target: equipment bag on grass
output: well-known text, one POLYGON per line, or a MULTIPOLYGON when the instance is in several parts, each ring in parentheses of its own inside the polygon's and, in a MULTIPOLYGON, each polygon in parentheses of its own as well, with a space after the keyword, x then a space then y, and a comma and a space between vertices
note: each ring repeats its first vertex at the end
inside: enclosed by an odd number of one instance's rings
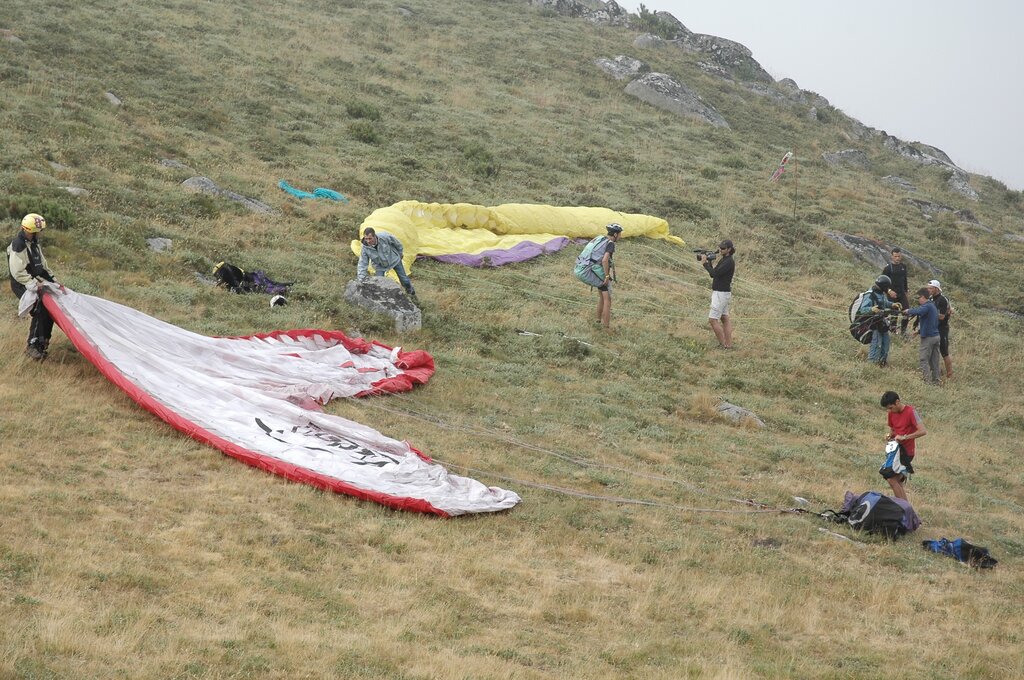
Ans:
POLYGON ((598 236, 591 240, 577 258, 574 273, 578 279, 589 286, 596 287, 603 285, 606 273, 601 263, 610 241, 607 236, 598 236))
POLYGON ((848 491, 841 512, 827 511, 820 515, 824 518, 837 523, 844 523, 859 531, 867 533, 878 533, 890 539, 895 539, 907 533, 915 531, 921 524, 921 520, 908 502, 902 499, 891 497, 875 492, 866 492, 858 496, 848 491))

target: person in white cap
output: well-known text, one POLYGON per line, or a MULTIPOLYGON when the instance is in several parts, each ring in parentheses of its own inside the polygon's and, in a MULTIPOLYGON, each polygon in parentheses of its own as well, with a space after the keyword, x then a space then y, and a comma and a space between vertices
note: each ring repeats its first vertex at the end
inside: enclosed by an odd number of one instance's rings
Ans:
POLYGON ((952 379, 953 375, 952 360, 949 349, 949 321, 953 313, 953 309, 948 300, 942 293, 941 283, 937 280, 930 280, 927 285, 929 291, 939 313, 938 327, 940 340, 939 345, 940 352, 944 366, 946 380, 952 379))

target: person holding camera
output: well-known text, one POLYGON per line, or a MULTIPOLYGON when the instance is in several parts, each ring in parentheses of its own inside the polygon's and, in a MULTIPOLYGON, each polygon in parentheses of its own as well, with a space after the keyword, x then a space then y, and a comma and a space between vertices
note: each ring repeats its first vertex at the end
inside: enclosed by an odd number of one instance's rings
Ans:
POLYGON ((373 227, 366 227, 361 238, 362 247, 357 268, 357 278, 361 280, 368 277, 368 265, 372 262, 376 276, 385 276, 388 271, 393 269, 406 292, 410 298, 416 299, 416 293, 404 266, 403 259, 404 249, 398 238, 386 232, 382 231, 378 234, 373 227))
POLYGON ((732 349, 732 328, 729 310, 731 299, 731 285, 735 270, 735 263, 733 257, 735 253, 735 249, 731 240, 726 239, 719 244, 719 252, 720 258, 717 264, 711 265, 716 258, 714 253, 702 253, 698 255, 698 260, 712 278, 712 296, 709 317, 709 323, 718 341, 720 347, 724 349, 732 349))

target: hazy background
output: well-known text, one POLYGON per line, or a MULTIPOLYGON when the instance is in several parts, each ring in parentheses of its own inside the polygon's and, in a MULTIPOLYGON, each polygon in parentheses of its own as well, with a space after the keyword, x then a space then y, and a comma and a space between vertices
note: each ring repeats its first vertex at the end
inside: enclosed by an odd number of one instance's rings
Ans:
MULTIPOLYGON (((1018 191, 1024 189, 1024 91, 1022 87, 1024 4, 1005 0, 957 1, 865 0, 855 3, 800 0, 735 0, 723 1, 661 0, 644 4, 650 11, 669 11, 693 32, 710 34, 740 42, 753 51, 754 58, 777 79, 791 77, 801 88, 816 91, 838 108, 862 122, 908 141, 920 141, 943 149, 963 169, 995 177, 1018 191)), ((619 2, 632 13, 638 11, 640 2, 619 2)))

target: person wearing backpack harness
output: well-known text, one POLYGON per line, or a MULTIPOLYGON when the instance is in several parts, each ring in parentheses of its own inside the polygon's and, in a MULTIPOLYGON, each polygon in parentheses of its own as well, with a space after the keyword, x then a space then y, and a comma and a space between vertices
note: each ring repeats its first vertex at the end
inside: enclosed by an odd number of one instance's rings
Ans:
POLYGON ((736 252, 732 241, 727 239, 721 242, 719 246, 721 258, 713 268, 706 254, 699 254, 698 260, 712 278, 712 295, 709 316, 709 324, 712 329, 721 348, 726 349, 732 349, 732 328, 729 310, 731 299, 731 285, 735 271, 735 263, 733 257, 736 252))
POLYGON ((357 279, 366 279, 368 275, 368 266, 371 262, 374 267, 376 276, 384 276, 389 270, 393 269, 407 294, 415 301, 416 295, 413 285, 404 267, 403 261, 404 249, 398 238, 386 232, 377 233, 373 227, 365 227, 361 239, 361 252, 357 267, 357 279))
MULTIPOLYGON (((901 305, 903 309, 910 309, 909 294, 908 272, 906 264, 902 260, 903 256, 900 247, 893 247, 891 251, 891 262, 883 268, 882 273, 890 278, 892 285, 891 289, 895 294, 895 298, 901 305)), ((901 321, 899 333, 905 337, 909 318, 903 317, 901 321)))
POLYGON ((623 229, 618 223, 611 223, 606 226, 607 236, 597 236, 589 242, 577 259, 574 274, 579 280, 597 289, 599 293, 597 312, 597 321, 606 330, 610 327, 611 307, 611 283, 614 279, 614 271, 613 256, 617 242, 621 237, 623 229))
MULTIPOLYGON (((914 471, 912 463, 916 452, 915 440, 926 435, 927 432, 913 405, 903 403, 895 391, 886 391, 880 399, 880 406, 887 411, 887 422, 888 430, 886 441, 895 441, 900 445, 899 458, 905 471, 886 478, 896 497, 907 500, 905 485, 914 471)), ((880 471, 884 477, 886 472, 880 471)))
MULTIPOLYGON (((39 240, 39 234, 46 226, 46 220, 40 215, 31 212, 23 218, 20 230, 7 249, 11 291, 20 300, 28 288, 36 288, 42 281, 57 283, 44 258, 39 240)), ((36 362, 46 359, 54 323, 40 296, 30 311, 32 319, 25 354, 36 362)))
POLYGON ((896 293, 892 289, 892 280, 884 274, 877 277, 871 288, 864 296, 859 310, 859 314, 878 316, 872 327, 872 338, 870 344, 868 357, 869 361, 881 367, 886 367, 891 344, 888 319, 884 313, 891 309, 902 310, 902 305, 898 302, 892 302, 892 298, 896 298, 896 293))
POLYGON ((944 365, 946 380, 952 379, 953 375, 952 359, 949 350, 949 321, 954 311, 952 306, 942 292, 941 285, 938 280, 932 280, 926 285, 938 312, 939 350, 944 365))
POLYGON ((919 319, 920 348, 919 353, 919 364, 923 380, 927 383, 939 385, 940 379, 940 342, 938 326, 938 310, 931 298, 928 288, 922 288, 917 291, 918 306, 903 312, 909 316, 913 316, 919 319))

